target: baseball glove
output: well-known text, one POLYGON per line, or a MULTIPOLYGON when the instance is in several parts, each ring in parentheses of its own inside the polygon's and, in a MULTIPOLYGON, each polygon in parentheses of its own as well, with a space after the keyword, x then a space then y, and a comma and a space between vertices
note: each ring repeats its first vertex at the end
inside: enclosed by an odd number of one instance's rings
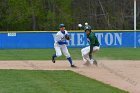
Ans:
POLYGON ((69 35, 65 35, 65 39, 67 40, 71 40, 70 39, 69 35))

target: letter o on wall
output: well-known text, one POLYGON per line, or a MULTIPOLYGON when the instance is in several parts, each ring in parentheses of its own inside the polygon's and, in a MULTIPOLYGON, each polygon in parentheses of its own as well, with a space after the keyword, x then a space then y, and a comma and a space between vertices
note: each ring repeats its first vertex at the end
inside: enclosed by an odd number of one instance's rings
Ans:
POLYGON ((112 45, 113 43, 113 35, 111 33, 107 33, 105 36, 105 43, 108 45, 112 45))

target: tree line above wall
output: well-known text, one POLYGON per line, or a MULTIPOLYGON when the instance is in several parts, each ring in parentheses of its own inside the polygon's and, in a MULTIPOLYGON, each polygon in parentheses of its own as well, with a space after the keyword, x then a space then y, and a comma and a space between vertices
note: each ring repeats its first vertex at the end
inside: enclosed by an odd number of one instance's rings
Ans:
MULTIPOLYGON (((128 30, 132 30, 133 28, 133 0, 0 0, 0 29, 1 31, 6 30, 6 31, 15 30, 13 31, 22 30, 58 30, 59 28, 59 24, 62 23, 66 24, 68 30, 69 29, 78 29, 77 24, 82 23, 83 25, 86 21, 87 22, 94 27, 94 29, 103 29, 117 30, 121 29, 128 30)), ((140 1, 138 0, 137 1, 137 29, 140 29, 140 1)))

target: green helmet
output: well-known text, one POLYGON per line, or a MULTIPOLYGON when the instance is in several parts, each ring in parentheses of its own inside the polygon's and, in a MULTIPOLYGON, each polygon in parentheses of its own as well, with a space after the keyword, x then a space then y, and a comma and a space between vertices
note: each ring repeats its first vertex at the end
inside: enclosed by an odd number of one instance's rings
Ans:
POLYGON ((85 33, 86 31, 87 30, 91 31, 91 27, 92 26, 88 25, 84 27, 85 33))

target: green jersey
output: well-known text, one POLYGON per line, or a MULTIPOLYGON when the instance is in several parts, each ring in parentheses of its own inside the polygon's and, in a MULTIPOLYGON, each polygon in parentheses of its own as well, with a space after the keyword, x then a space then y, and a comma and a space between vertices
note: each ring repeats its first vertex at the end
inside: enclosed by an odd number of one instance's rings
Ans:
POLYGON ((97 38, 93 32, 91 32, 88 36, 87 34, 87 38, 91 47, 92 45, 94 47, 95 46, 99 46, 99 42, 97 38))

